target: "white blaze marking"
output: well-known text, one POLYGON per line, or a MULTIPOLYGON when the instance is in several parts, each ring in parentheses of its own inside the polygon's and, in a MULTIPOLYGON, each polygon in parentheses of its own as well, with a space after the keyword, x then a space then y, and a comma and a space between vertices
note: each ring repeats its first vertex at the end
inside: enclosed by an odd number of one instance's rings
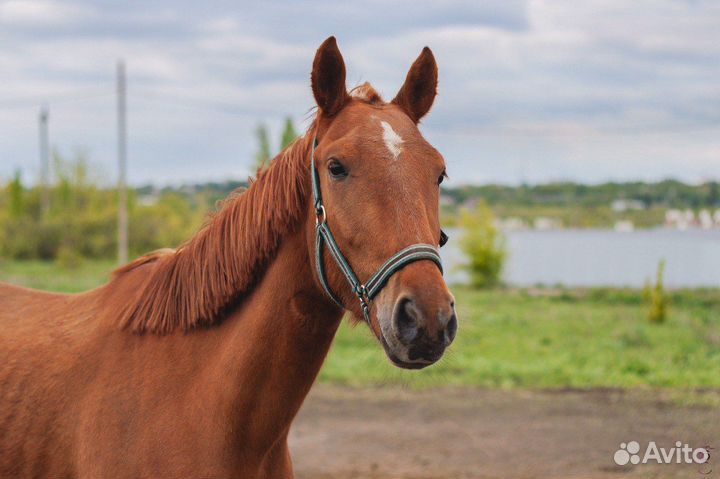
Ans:
POLYGON ((390 124, 385 121, 380 121, 381 125, 383 129, 383 139, 387 148, 392 154, 396 161, 401 151, 400 145, 403 143, 403 139, 397 134, 390 124))

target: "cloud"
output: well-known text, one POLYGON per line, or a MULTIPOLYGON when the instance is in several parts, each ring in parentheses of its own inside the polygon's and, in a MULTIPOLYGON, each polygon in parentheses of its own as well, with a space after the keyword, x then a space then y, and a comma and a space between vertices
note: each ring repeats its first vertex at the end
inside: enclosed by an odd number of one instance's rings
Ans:
POLYGON ((543 181, 562 178, 586 180, 677 177, 694 181, 719 174, 713 166, 720 163, 720 3, 709 1, 591 1, 587 2, 521 1, 377 2, 211 2, 154 2, 135 8, 109 2, 50 2, 30 1, 0 3, 0 69, 4 74, 0 105, 0 178, 21 167, 30 177, 37 172, 36 108, 46 101, 51 107, 51 143, 65 151, 81 145, 108 172, 114 171, 114 71, 117 58, 126 59, 129 77, 130 178, 135 183, 151 181, 162 183, 238 177, 247 174, 255 145, 252 132, 257 121, 266 121, 277 133, 285 114, 301 120, 313 103, 309 88, 309 71, 315 49, 326 36, 335 33, 345 56, 350 84, 370 80, 389 98, 397 91, 410 64, 425 44, 432 47, 440 66, 440 96, 421 128, 448 159, 452 181, 543 181))
POLYGON ((5 27, 24 28, 42 28, 55 27, 61 25, 75 25, 88 18, 88 10, 81 6, 48 1, 30 0, 13 0, 0 3, 0 19, 5 27))

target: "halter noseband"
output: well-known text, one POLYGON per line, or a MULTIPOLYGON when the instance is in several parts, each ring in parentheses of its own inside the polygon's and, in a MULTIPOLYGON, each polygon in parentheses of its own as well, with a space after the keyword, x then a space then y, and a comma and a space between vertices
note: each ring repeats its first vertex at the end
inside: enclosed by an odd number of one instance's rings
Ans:
MULTIPOLYGON (((441 258, 436 247, 432 245, 420 243, 409 246, 401 250, 388 259, 363 285, 360 281, 340 249, 327 223, 327 216, 322 198, 318 171, 315 162, 315 152, 318 142, 316 137, 313 141, 311 161, 311 169, 312 187, 316 217, 316 255, 315 259, 318 276, 321 284, 326 293, 339 308, 345 309, 341 301, 332 291, 327 281, 323 258, 323 248, 326 242, 330 252, 360 303, 366 323, 370 324, 370 304, 392 275, 408 264, 420 260, 432 260, 443 272, 441 258)), ((448 239, 447 235, 441 230, 440 246, 444 245, 448 239)))

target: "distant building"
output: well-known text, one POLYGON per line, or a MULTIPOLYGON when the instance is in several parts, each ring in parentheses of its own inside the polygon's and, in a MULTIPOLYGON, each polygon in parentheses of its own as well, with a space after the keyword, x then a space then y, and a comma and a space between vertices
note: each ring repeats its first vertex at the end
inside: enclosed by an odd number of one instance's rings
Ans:
POLYGON ((709 210, 703 209, 698 214, 698 218, 699 226, 704 229, 709 229, 713 228, 714 224, 713 216, 709 210))
POLYGON ((688 229, 692 224, 694 220, 694 213, 690 210, 685 210, 685 211, 674 209, 668 209, 665 214, 665 222, 666 226, 677 229, 682 230, 688 229))
POLYGON ((621 220, 616 222, 614 226, 614 230, 618 232, 627 233, 633 232, 635 228, 633 222, 628 220, 621 220))
POLYGON ((679 225, 683 221, 684 217, 681 211, 676 209, 668 209, 665 213, 665 226, 667 227, 680 229, 679 225))
POLYGON ((616 212, 622 212, 632 210, 641 210, 645 209, 645 205, 642 201, 633 199, 616 199, 611 204, 611 209, 616 212))
POLYGON ((523 220, 519 218, 515 217, 508 217, 508 218, 497 219, 497 225, 501 230, 506 231, 514 231, 525 230, 529 228, 529 225, 523 220))
POLYGON ((665 226, 680 230, 685 230, 692 227, 695 228, 710 229, 720 227, 720 209, 713 212, 708 209, 702 209, 696 214, 690 209, 684 210, 670 209, 665 212, 665 226))
POLYGON ((555 218, 543 217, 536 217, 533 224, 535 230, 546 230, 561 229, 563 226, 561 221, 555 218))
POLYGON ((146 206, 153 206, 159 201, 160 197, 160 190, 156 187, 152 187, 150 190, 143 194, 138 195, 137 201, 139 205, 146 206))

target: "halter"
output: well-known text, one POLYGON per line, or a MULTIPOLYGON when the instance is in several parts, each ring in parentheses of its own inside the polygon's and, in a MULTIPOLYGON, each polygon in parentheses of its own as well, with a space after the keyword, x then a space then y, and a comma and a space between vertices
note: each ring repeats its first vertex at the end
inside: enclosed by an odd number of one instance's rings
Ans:
MULTIPOLYGON (((370 305, 373 299, 385 285, 391 276, 409 263, 421 260, 431 260, 443 271, 440 256, 436 247, 432 245, 420 243, 409 246, 396 253, 381 265, 379 269, 363 284, 360 281, 340 249, 333 235, 327 222, 327 214, 322 199, 319 176, 315 161, 315 152, 318 142, 316 137, 313 142, 311 162, 311 170, 312 186, 316 216, 316 268, 321 285, 326 293, 339 308, 346 309, 339 298, 332 291, 328 284, 323 259, 323 249, 326 242, 330 252, 360 303, 366 321, 370 326, 370 305)), ((441 230, 440 246, 444 245, 449 237, 441 230)))

